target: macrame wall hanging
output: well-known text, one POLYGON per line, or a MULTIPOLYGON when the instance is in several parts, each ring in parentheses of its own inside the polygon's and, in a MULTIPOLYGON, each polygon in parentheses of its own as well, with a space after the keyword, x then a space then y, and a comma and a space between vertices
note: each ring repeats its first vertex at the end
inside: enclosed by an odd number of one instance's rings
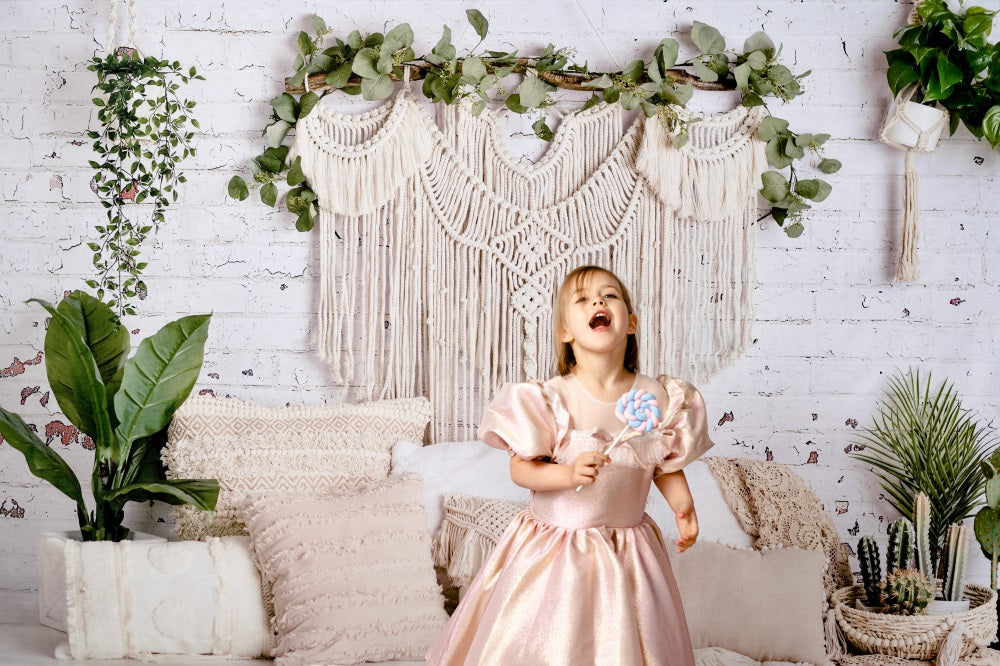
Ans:
POLYGON ((554 293, 564 275, 579 264, 594 263, 614 270, 631 290, 640 319, 640 368, 647 372, 669 372, 696 382, 708 379, 750 344, 757 190, 766 162, 763 143, 754 136, 764 109, 743 107, 691 124, 688 144, 675 149, 657 118, 639 118, 625 128, 619 106, 602 104, 565 118, 542 160, 529 168, 516 163, 502 141, 498 112, 487 109, 476 117, 467 102, 445 107, 433 118, 413 100, 406 81, 393 100, 370 112, 351 116, 321 104, 299 123, 292 151, 319 200, 322 272, 318 338, 321 356, 331 364, 336 381, 357 387, 363 399, 427 395, 433 404, 433 440, 473 439, 482 408, 504 382, 548 377, 552 366, 552 310, 554 293))

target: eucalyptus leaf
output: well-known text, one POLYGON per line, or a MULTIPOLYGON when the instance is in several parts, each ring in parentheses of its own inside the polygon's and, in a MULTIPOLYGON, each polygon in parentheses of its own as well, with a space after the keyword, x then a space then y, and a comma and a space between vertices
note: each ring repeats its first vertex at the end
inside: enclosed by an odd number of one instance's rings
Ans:
POLYGON ((551 141, 553 137, 552 131, 546 123, 546 118, 543 116, 537 119, 532 125, 535 135, 539 138, 545 141, 551 141))
POLYGON ((823 158, 816 167, 825 174, 831 174, 839 171, 843 164, 838 160, 830 158, 823 158))
POLYGON ((320 96, 313 92, 309 91, 303 95, 299 100, 298 121, 306 117, 320 100, 320 96))
POLYGON ((523 80, 517 90, 519 97, 520 104, 529 108, 537 108, 543 105, 548 94, 556 89, 536 76, 527 75, 523 80))
POLYGON ((745 64, 754 70, 761 70, 765 68, 767 64, 767 57, 763 51, 757 50, 748 54, 745 64))
POLYGON ((748 84, 751 68, 748 63, 742 63, 734 68, 732 70, 736 83, 737 90, 745 90, 748 84))
POLYGON ((277 147, 281 145, 288 132, 293 125, 285 120, 278 120, 265 128, 265 133, 267 140, 268 147, 277 147))
POLYGON ((711 82, 717 81, 719 77, 717 73, 710 68, 700 60, 694 60, 692 63, 692 67, 696 75, 702 80, 711 82))
POLYGON ((299 185, 305 181, 306 179, 301 166, 301 157, 296 157, 289 169, 286 179, 286 183, 290 186, 294 187, 299 185))
POLYGON ((530 110, 520 102, 520 97, 518 93, 510 94, 505 101, 505 106, 511 111, 515 113, 522 114, 530 110))
POLYGON ((383 74, 374 79, 363 78, 361 84, 361 90, 363 98, 367 100, 381 100, 389 97, 392 93, 394 88, 393 83, 389 76, 383 74))
POLYGON ((260 198, 262 202, 271 207, 275 206, 277 198, 277 186, 272 182, 263 185, 259 193, 260 198))
POLYGON ((637 82, 642 76, 645 70, 645 63, 641 60, 634 60, 625 67, 622 72, 622 77, 631 82, 637 82))
POLYGON ((317 15, 313 15, 312 20, 314 31, 318 34, 323 34, 329 31, 323 18, 317 15))
POLYGON ((804 231, 804 226, 800 222, 796 222, 784 228, 786 235, 790 238, 797 238, 801 236, 804 231))
POLYGON ((414 39, 414 35, 412 30, 408 23, 402 23, 389 31, 385 36, 385 40, 383 44, 389 43, 395 46, 392 50, 399 50, 412 44, 414 39))
POLYGON ((353 70, 353 62, 348 61, 342 64, 327 74, 326 79, 326 83, 330 86, 336 89, 341 89, 347 85, 353 70))
POLYGON ((469 9, 465 11, 469 22, 474 29, 481 40, 485 39, 488 33, 488 29, 489 25, 488 21, 478 9, 469 9))
POLYGON ((589 88, 605 89, 613 85, 611 78, 606 74, 602 74, 601 76, 591 80, 581 83, 582 87, 589 88))
POLYGON ((783 119, 772 116, 765 116, 758 125, 757 135, 760 140, 767 142, 786 132, 789 126, 788 121, 783 119))
POLYGON ((790 195, 790 184, 783 174, 776 171, 770 170, 764 172, 761 177, 763 185, 761 191, 761 195, 767 200, 774 203, 783 201, 790 195))
POLYGON ((431 52, 448 61, 455 59, 456 55, 456 49, 451 43, 451 31, 448 26, 444 26, 442 36, 431 52))
POLYGON ((743 46, 743 53, 750 53, 756 51, 761 51, 769 58, 773 57, 775 52, 775 47, 774 43, 768 35, 764 32, 758 31, 746 39, 743 46))
POLYGON ((306 55, 310 55, 314 53, 314 44, 308 34, 303 31, 298 34, 298 46, 301 54, 306 55))
POLYGON ((355 56, 352 65, 352 71, 363 79, 367 78, 372 79, 377 78, 383 74, 377 68, 379 55, 378 51, 372 48, 362 48, 355 56))
POLYGON ((464 59, 462 63, 462 82, 470 84, 478 84, 483 78, 487 76, 487 69, 481 58, 471 56, 464 59))
POLYGON ((725 50, 726 47, 725 40, 718 29, 704 23, 698 21, 694 21, 691 31, 691 38, 694 43, 703 53, 710 54, 719 53, 725 50))
POLYGON ((661 41, 654 52, 654 57, 662 71, 665 72, 675 66, 679 52, 679 45, 678 41, 672 38, 666 38, 661 41))

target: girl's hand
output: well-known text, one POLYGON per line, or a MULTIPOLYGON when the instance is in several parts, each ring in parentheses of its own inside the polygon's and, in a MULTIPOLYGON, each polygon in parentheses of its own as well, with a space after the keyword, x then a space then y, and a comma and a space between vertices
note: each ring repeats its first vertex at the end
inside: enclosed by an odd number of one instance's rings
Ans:
POLYGON ((693 507, 688 510, 678 511, 675 515, 680 537, 676 542, 678 547, 677 552, 682 552, 694 545, 699 533, 697 518, 693 507))
POLYGON ((579 455, 571 466, 571 486, 589 485, 595 482, 600 467, 611 461, 610 457, 598 451, 586 452, 579 455))

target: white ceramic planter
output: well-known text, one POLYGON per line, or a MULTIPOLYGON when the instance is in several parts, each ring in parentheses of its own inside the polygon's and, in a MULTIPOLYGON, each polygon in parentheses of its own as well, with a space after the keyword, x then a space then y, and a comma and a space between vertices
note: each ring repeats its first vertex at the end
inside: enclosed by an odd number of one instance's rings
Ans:
POLYGON ((884 606, 870 606, 863 603, 862 599, 855 599, 855 609, 873 613, 884 613, 884 606))
POLYGON ((971 604, 967 598, 959 601, 937 600, 933 600, 929 602, 926 608, 926 614, 935 616, 946 615, 968 611, 971 604))
POLYGON ((926 135, 926 145, 922 150, 927 153, 934 150, 947 123, 947 112, 941 109, 910 101, 902 102, 901 115, 910 121, 915 127, 891 113, 883 130, 883 137, 887 142, 910 148, 916 148, 920 142, 921 136, 926 135))
MULTIPOLYGON (((37 539, 39 620, 41 624, 63 632, 67 632, 67 611, 65 546, 68 541, 81 541, 80 531, 38 533, 37 539)), ((134 540, 161 542, 167 542, 165 538, 154 535, 132 531, 130 538, 134 540)))

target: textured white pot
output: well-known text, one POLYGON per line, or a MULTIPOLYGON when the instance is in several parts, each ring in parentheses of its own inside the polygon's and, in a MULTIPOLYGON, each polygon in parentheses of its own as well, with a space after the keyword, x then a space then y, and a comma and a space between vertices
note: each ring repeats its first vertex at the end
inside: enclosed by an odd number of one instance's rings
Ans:
MULTIPOLYGON (((65 546, 68 541, 81 541, 80 531, 65 531, 39 533, 37 539, 38 567, 38 586, 39 620, 41 624, 63 632, 67 632, 67 611, 65 546)), ((154 535, 132 531, 130 535, 130 539, 159 542, 167 542, 165 538, 154 535)))
POLYGON ((958 600, 960 601, 940 600, 933 600, 929 602, 926 608, 926 614, 935 616, 946 615, 962 612, 969 610, 970 604, 969 599, 958 600))
POLYGON ((884 139, 888 142, 911 148, 916 148, 922 136, 926 135, 926 144, 922 151, 929 152, 934 151, 946 124, 947 112, 941 109, 910 101, 906 101, 902 103, 901 114, 912 123, 915 128, 901 118, 890 115, 883 131, 884 139))

